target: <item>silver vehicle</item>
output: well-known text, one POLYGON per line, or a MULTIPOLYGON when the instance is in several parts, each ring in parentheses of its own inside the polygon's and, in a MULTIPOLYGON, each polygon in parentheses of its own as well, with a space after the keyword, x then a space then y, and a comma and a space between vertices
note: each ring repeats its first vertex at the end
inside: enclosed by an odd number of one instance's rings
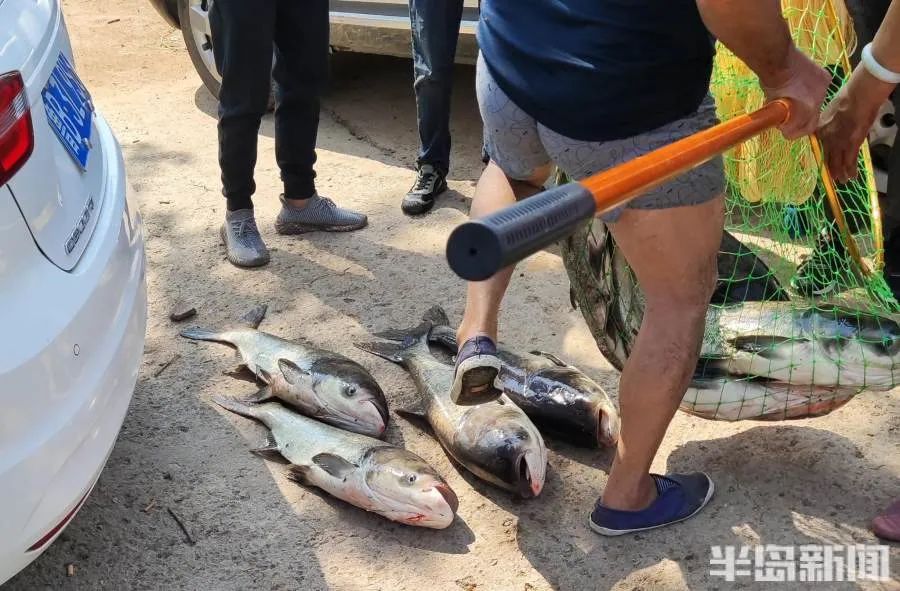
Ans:
MULTIPOLYGON (((331 0, 331 45, 333 50, 408 57, 411 53, 409 8, 407 0, 331 0)), ((215 67, 212 50, 208 14, 214 0, 149 0, 168 22, 182 31, 186 46, 193 63, 205 85, 214 95, 218 95, 220 79, 215 67)), ((465 0, 460 40, 457 53, 457 61, 464 63, 474 63, 477 52, 475 34, 478 17, 478 0, 465 0)))

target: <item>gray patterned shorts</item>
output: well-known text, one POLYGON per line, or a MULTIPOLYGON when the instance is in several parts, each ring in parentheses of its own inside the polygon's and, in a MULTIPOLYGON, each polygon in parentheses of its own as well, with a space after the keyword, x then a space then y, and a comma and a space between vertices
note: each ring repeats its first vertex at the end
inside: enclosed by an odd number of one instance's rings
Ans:
MULTIPOLYGON (((484 145, 489 158, 510 178, 516 180, 529 180, 540 167, 554 163, 571 178, 579 180, 637 157, 718 123, 714 100, 709 95, 693 114, 648 132, 624 139, 596 142, 574 140, 548 129, 517 107, 497 85, 480 55, 477 66, 476 88, 479 106, 484 125, 484 145)), ((624 207, 639 209, 660 209, 701 204, 723 194, 725 182, 722 158, 718 157, 710 161, 602 216, 603 221, 611 223, 618 219, 624 207)))

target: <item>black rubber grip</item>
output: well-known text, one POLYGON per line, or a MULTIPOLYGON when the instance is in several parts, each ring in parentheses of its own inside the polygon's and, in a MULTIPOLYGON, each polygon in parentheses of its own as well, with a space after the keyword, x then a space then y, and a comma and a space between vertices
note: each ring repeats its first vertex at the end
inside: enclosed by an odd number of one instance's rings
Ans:
POLYGON ((467 222, 457 227, 451 234, 448 240, 446 255, 451 269, 460 277, 469 281, 481 281, 489 278, 505 267, 515 263, 571 234, 580 222, 590 219, 594 215, 596 207, 591 193, 579 183, 570 183, 549 190, 519 202, 512 206, 485 217, 467 222))

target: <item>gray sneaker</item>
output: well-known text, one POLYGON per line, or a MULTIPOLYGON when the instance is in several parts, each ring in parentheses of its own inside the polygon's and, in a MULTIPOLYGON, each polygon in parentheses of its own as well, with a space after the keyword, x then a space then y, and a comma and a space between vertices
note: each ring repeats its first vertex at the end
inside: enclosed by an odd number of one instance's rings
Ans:
POLYGON ((276 231, 280 234, 297 234, 315 231, 340 232, 351 231, 363 228, 367 225, 367 217, 363 214, 339 207, 330 199, 322 197, 317 194, 310 198, 310 203, 304 208, 292 207, 281 195, 282 208, 276 219, 275 225, 276 231))
POLYGON ((255 222, 253 209, 244 209, 235 211, 226 211, 226 219, 220 230, 220 235, 226 247, 228 260, 236 266, 245 267, 257 267, 267 264, 270 259, 268 250, 262 239, 255 222))

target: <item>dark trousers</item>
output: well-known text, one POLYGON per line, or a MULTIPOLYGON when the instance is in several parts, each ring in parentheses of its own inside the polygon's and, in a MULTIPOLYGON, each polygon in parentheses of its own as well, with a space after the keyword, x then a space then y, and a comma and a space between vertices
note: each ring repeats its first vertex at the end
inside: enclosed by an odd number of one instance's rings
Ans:
POLYGON ((319 98, 327 78, 329 37, 328 0, 215 0, 210 13, 210 21, 216 64, 222 79, 219 101, 219 160, 224 194, 230 210, 252 207, 251 195, 255 192, 254 172, 257 156, 257 137, 262 117, 267 111, 271 77, 275 79, 275 133, 276 155, 286 196, 290 198, 309 198, 315 193, 314 174, 315 153, 320 107, 319 98))
POLYGON ((463 0, 409 0, 412 28, 412 43, 415 79, 414 84, 418 116, 418 128, 420 139, 420 149, 417 160, 418 165, 429 163, 445 174, 449 171, 451 140, 449 127, 454 63, 463 9, 463 0))

